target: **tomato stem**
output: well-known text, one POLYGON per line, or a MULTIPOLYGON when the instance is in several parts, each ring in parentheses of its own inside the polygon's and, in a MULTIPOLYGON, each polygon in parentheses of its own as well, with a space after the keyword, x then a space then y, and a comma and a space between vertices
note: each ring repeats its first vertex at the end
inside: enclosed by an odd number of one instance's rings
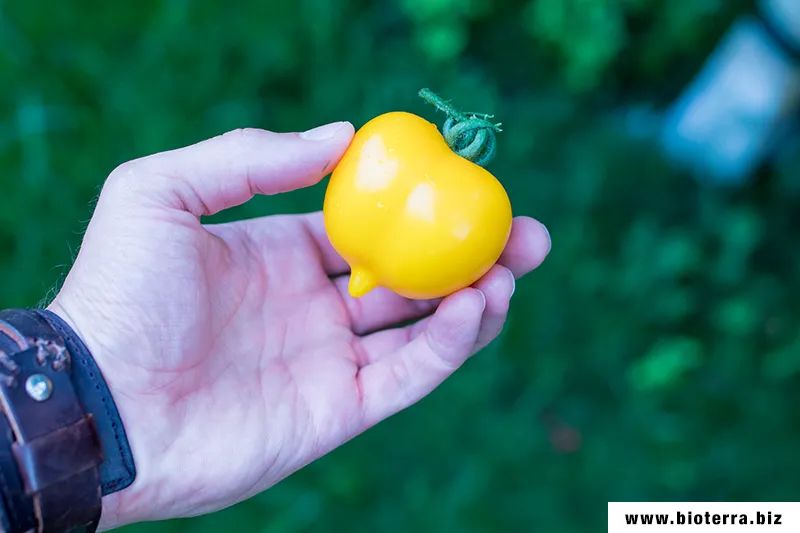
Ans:
POLYGON ((496 154, 496 133, 501 131, 501 123, 494 123, 490 121, 494 115, 475 113, 465 113, 458 110, 445 100, 429 89, 423 88, 418 93, 420 97, 448 116, 442 127, 442 133, 446 141, 453 151, 459 155, 481 166, 486 166, 496 154))

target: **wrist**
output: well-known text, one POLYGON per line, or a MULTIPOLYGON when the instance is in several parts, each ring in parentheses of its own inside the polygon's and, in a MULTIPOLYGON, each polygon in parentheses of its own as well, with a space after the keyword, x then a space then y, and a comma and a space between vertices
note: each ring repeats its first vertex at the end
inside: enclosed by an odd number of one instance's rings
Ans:
POLYGON ((114 357, 104 357, 108 343, 101 342, 91 333, 91 329, 57 299, 47 307, 45 315, 54 326, 63 329, 62 334, 74 345, 69 348, 71 353, 83 353, 82 357, 73 356, 74 374, 81 373, 84 382, 82 386, 97 389, 88 393, 85 408, 94 415, 104 449, 102 510, 99 531, 121 526, 136 520, 130 511, 132 507, 129 502, 141 492, 143 484, 133 464, 139 465, 141 457, 145 455, 137 444, 141 441, 139 435, 144 427, 120 385, 120 372, 114 363, 114 357), (101 387, 107 389, 102 397, 101 387), (91 377, 91 383, 85 383, 91 377))
POLYGON ((82 530, 95 531, 103 508, 101 496, 127 487, 134 479, 135 471, 123 425, 101 372, 81 339, 59 316, 47 310, 27 309, 7 309, 0 312, 2 378, 0 385, 2 400, 2 421, 4 425, 2 449, 2 529, 13 531, 41 530, 45 531, 82 530))

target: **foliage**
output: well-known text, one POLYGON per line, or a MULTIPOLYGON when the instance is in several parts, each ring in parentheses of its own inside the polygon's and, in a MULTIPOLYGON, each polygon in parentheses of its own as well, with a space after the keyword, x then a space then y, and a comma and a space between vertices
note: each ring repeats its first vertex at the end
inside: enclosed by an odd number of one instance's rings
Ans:
MULTIPOLYGON (((800 500, 797 457, 800 432, 799 256, 793 237, 797 223, 799 145, 795 143, 743 190, 705 189, 664 160, 648 135, 631 136, 637 102, 660 106, 676 96, 734 18, 752 8, 748 2, 715 0, 421 0, 256 2, 169 1, 36 3, 19 0, 0 4, 0 159, 4 197, 0 229, 0 299, 5 306, 34 305, 65 274, 104 176, 119 162, 246 125, 299 131, 330 120, 349 119, 358 124, 381 112, 400 108, 435 117, 415 95, 425 85, 453 98, 460 107, 493 113, 505 124, 493 170, 506 183, 516 212, 536 215, 549 225, 555 247, 545 266, 518 285, 505 334, 433 395, 265 493, 221 513, 190 520, 135 526, 130 531, 260 530, 273 532, 318 531, 593 531, 602 526, 608 500, 800 500)), ((221 216, 230 218, 319 209, 323 185, 305 191, 256 200, 221 216)))

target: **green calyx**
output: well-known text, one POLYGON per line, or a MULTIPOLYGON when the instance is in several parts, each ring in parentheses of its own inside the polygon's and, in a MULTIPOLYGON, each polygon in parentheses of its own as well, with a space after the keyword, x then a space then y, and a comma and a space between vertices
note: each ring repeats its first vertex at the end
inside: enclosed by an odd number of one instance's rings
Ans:
POLYGON ((427 88, 423 88, 418 93, 420 97, 447 115, 442 128, 442 134, 450 148, 459 155, 481 166, 486 166, 496 154, 496 133, 501 131, 501 123, 494 123, 490 121, 493 115, 473 113, 464 113, 457 110, 449 103, 427 88))

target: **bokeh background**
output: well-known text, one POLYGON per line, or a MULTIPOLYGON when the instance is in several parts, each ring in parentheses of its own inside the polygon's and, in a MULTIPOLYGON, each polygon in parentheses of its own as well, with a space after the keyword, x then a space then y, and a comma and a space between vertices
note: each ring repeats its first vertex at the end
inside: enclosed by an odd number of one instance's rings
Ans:
MULTIPOLYGON (((516 213, 536 216, 550 227, 554 250, 545 265, 518 285, 504 335, 423 402, 387 421, 261 495, 220 513, 195 519, 133 526, 129 533, 237 530, 272 532, 328 531, 601 531, 608 500, 800 500, 800 331, 797 229, 800 222, 800 145, 793 143, 740 188, 705 186, 663 156, 647 118, 673 101, 693 77, 734 18, 754 8, 745 0, 426 0, 237 2, 140 0, 136 2, 0 2, 0 302, 4 307, 33 305, 52 294, 69 267, 103 179, 118 163, 247 125, 291 132, 345 118, 359 125, 383 111, 408 110, 441 121, 415 94, 428 85, 466 109, 493 113, 505 124, 492 170, 508 188, 516 213)), ((227 219, 320 209, 325 183, 307 190, 253 201, 222 216, 227 219)))

